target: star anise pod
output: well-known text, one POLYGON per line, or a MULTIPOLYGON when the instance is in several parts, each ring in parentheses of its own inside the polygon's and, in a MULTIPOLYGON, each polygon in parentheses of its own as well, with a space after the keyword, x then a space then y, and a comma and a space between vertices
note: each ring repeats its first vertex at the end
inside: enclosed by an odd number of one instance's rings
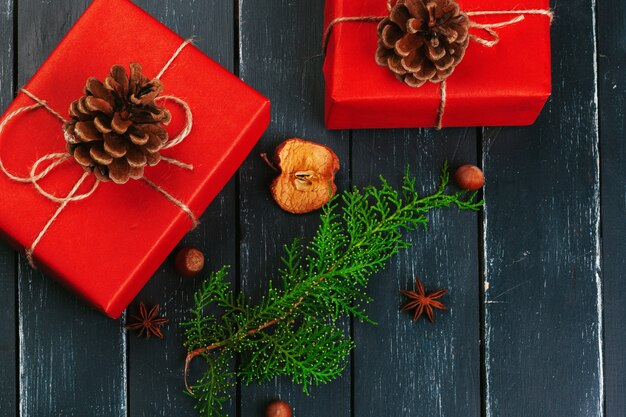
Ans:
POLYGON ((425 292, 424 286, 418 277, 416 277, 416 291, 401 290, 400 292, 409 298, 410 301, 402 307, 401 311, 405 311, 415 309, 413 320, 417 320, 424 312, 430 321, 434 323, 434 313, 433 308, 444 310, 448 308, 436 299, 441 298, 447 291, 447 289, 443 289, 427 294, 425 292))
POLYGON ((168 319, 163 317, 159 317, 158 315, 160 308, 158 304, 155 305, 148 311, 144 303, 140 302, 140 316, 134 315, 130 316, 137 321, 125 325, 126 330, 138 330, 138 336, 145 335, 147 339, 152 335, 163 339, 164 335, 159 327, 169 322, 168 319))

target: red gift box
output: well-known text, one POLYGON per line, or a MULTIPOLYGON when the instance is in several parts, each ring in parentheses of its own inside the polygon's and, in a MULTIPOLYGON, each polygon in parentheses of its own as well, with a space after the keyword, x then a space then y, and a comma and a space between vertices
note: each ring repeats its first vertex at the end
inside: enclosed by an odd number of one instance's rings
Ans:
MULTIPOLYGON (((500 42, 489 48, 471 39, 464 58, 446 82, 446 100, 442 126, 484 126, 529 125, 535 121, 551 92, 550 16, 543 14, 524 14, 522 21, 496 29, 500 42)), ((340 22, 333 26, 327 45, 324 71, 326 82, 325 116, 326 126, 331 129, 434 127, 441 98, 439 84, 428 83, 418 88, 410 87, 397 80, 388 68, 379 66, 374 59, 378 40, 376 22, 340 22)), ((342 17, 383 16, 388 14, 386 0, 326 0, 325 29, 336 19, 342 17)), ((549 11, 549 0, 457 0, 464 12, 484 11, 539 10, 549 11)), ((488 24, 506 21, 521 15, 513 14, 469 16, 474 23, 488 24)), ((469 32, 485 38, 492 38, 484 31, 474 28, 469 32)))
MULTIPOLYGON (((191 217, 177 205, 143 181, 131 180, 122 186, 109 182, 100 183, 92 195, 82 200, 69 202, 38 242, 33 254, 34 264, 47 274, 55 278, 111 317, 117 318, 193 224, 191 217)), ((193 114, 193 127, 188 137, 178 146, 162 151, 162 155, 193 165, 192 172, 165 162, 145 169, 145 177, 190 209, 197 219, 247 156, 269 123, 269 101, 194 47, 184 47, 161 78, 165 88, 164 95, 173 95, 187 102, 193 114)), ((155 77, 184 40, 127 0, 95 0, 25 87, 30 92, 66 118, 71 102, 82 96, 86 81, 91 75, 103 81, 113 64, 126 66, 133 62, 140 62, 147 77, 155 77)), ((8 122, 0 136, 0 155, 7 170, 19 176, 28 176, 35 161, 46 154, 65 151, 62 126, 58 119, 43 108, 22 113, 8 122)), ((0 171, 0 228, 2 236, 20 251, 29 248, 59 207, 57 203, 43 197, 32 184, 13 181, 0 171)), ((84 172, 72 159, 56 168, 38 183, 47 191, 65 197, 84 172)), ((168 129, 171 138, 185 126, 185 112, 169 102, 173 120, 168 129)), ((35 103, 22 92, 9 107, 3 118, 20 108, 35 103)), ((91 174, 77 192, 86 193, 96 181, 91 174)))

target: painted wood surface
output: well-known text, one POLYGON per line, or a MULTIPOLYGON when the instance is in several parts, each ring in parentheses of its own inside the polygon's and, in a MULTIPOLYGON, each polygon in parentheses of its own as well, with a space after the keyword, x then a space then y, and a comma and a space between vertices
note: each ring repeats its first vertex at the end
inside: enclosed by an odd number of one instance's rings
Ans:
MULTIPOLYGON (((17 354, 16 345, 17 341, 16 298, 16 264, 17 256, 3 241, 0 245, 0 415, 12 416, 15 412, 18 400, 17 379, 17 354)), ((0 49, 0 109, 5 109, 13 98, 15 45, 13 41, 14 18, 13 3, 9 1, 0 2, 0 39, 4 40, 0 49)))
MULTIPOLYGON (((137 312, 140 300, 150 305, 161 304, 162 312, 170 321, 166 329, 167 338, 160 340, 147 340, 128 333, 128 401, 129 415, 150 417, 189 416, 196 414, 194 409, 195 401, 183 393, 182 373, 185 354, 183 329, 177 324, 188 319, 188 311, 193 302, 193 295, 204 276, 185 278, 177 274, 174 268, 174 253, 163 265, 154 277, 136 298, 127 313, 137 312)), ((135 3, 185 38, 197 37, 196 46, 232 72, 234 65, 235 41, 234 20, 234 6, 232 2, 222 1, 211 2, 210 8, 205 1, 173 0, 161 1, 143 0, 135 3)), ((201 249, 206 256, 206 270, 216 270, 225 264, 234 265, 236 261, 237 208, 235 181, 232 179, 201 217, 200 226, 186 236, 179 246, 190 245, 201 249)), ((228 415, 236 415, 234 389, 231 402, 224 407, 228 415)), ((235 274, 230 274, 234 286, 235 274)))
MULTIPOLYGON (((426 416, 430 415, 480 417, 481 382, 480 367, 480 322, 477 214, 444 209, 430 214, 428 231, 422 230, 406 235, 414 246, 393 259, 385 271, 378 273, 371 282, 369 292, 374 298, 368 311, 376 326, 356 322, 354 332, 357 345, 354 355, 354 416, 426 416), (415 276, 420 278, 429 292, 444 288, 450 291, 441 301, 451 309, 436 313, 436 325, 423 319, 413 322, 410 313, 398 311, 407 300, 398 291, 415 288, 415 276)), ((382 175, 398 187, 407 165, 418 180, 422 194, 432 193, 438 183, 443 161, 448 160, 453 167, 476 162, 476 129, 447 129, 439 134, 429 130, 396 130, 353 133, 352 160, 352 175, 355 185, 362 186, 379 183, 378 176, 382 175)))
POLYGON ((484 211, 483 228, 484 261, 485 355, 486 376, 485 403, 487 417, 530 415, 584 417, 603 416, 602 337, 599 214, 599 158, 595 61, 594 0, 573 0, 556 5, 557 17, 552 26, 553 56, 553 95, 534 127, 485 129, 483 138, 482 163, 487 181, 484 191, 488 203, 484 211))
MULTIPOLYGON (((108 320, 72 295, 54 281, 31 269, 22 257, 18 269, 19 314, 17 318, 19 329, 20 384, 19 391, 19 416, 55 415, 60 416, 121 415, 126 412, 127 406, 125 389, 127 364, 124 332, 117 321, 108 320)), ((24 85, 84 10, 89 1, 60 0, 55 2, 19 1, 17 28, 18 59, 17 63, 18 85, 24 85)))
MULTIPOLYGON (((444 158, 453 164, 482 163, 487 177, 485 212, 480 215, 447 210, 432 214, 429 229, 408 235, 413 245, 373 278, 370 293, 376 299, 367 310, 378 326, 347 322, 344 329, 355 337, 357 345, 343 378, 314 390, 309 398, 287 379, 234 388, 227 414, 234 417, 260 416, 267 402, 279 397, 293 404, 296 416, 541 416, 623 416, 626 412, 624 270, 626 193, 624 136, 625 46, 622 30, 626 21, 626 4, 618 0, 572 0, 555 4, 557 15, 553 28, 554 95, 535 126, 529 128, 360 131, 330 132, 323 127, 323 86, 321 50, 323 0, 137 0, 138 4, 183 36, 197 35, 200 48, 272 100, 272 124, 240 170, 202 217, 202 225, 180 242, 200 247, 207 256, 207 271, 230 263, 232 287, 258 298, 276 269, 283 246, 297 236, 310 237, 317 225, 317 215, 293 216, 278 210, 266 189, 275 173, 258 157, 289 137, 303 137, 330 145, 343 161, 337 184, 342 189, 375 183, 380 173, 396 184, 408 163, 425 193, 433 189, 444 158), (417 275, 430 290, 446 287, 451 291, 442 299, 451 309, 438 314, 434 325, 397 311, 404 301, 398 290, 412 288, 417 275)), ((179 322, 185 318, 200 279, 183 279, 175 273, 171 256, 129 308, 127 315, 135 312, 140 301, 161 304, 169 322, 166 339, 146 341, 122 330, 124 319, 113 321, 91 310, 51 280, 34 271, 4 244, 0 244, 0 416, 194 416, 193 400, 183 394, 182 369, 185 354, 179 322)), ((6 0, 0 3, 0 107, 4 110, 11 98, 14 84, 23 85, 84 10, 89 0, 6 0)))
POLYGON ((598 18, 597 22, 598 44, 598 72, 601 161, 601 184, 602 232, 603 256, 602 263, 604 314, 604 344, 606 412, 607 417, 626 415, 626 303, 623 298, 626 293, 626 177, 626 118, 624 112, 626 105, 626 37, 623 30, 626 25, 626 8, 621 0, 603 0, 598 2, 598 18))
MULTIPOLYGON (((319 214, 294 215, 281 211, 271 198, 268 188, 275 174, 259 156, 260 152, 273 153, 274 148, 286 138, 301 137, 326 144, 334 150, 343 164, 336 180, 339 188, 349 187, 349 137, 347 132, 328 132, 323 125, 323 77, 321 72, 322 60, 320 48, 323 1, 263 0, 239 0, 240 65, 239 74, 242 79, 268 97, 272 104, 272 120, 268 130, 240 170, 240 289, 246 294, 257 300, 270 279, 276 279, 284 244, 290 244, 297 237, 311 237, 318 224, 319 214)), ((294 406, 296 415, 323 417, 331 415, 350 416, 350 375, 349 368, 339 382, 314 389, 311 396, 304 395, 299 387, 284 379, 260 385, 241 386, 240 395, 240 416, 250 417, 262 415, 263 406, 273 399, 281 398, 294 406)))

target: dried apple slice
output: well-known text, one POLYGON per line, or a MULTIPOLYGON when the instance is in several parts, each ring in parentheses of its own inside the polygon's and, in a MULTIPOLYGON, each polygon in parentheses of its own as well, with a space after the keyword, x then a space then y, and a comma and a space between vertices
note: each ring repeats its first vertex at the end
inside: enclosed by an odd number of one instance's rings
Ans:
POLYGON ((320 208, 325 204, 335 195, 337 188, 333 178, 340 167, 338 156, 329 148, 320 144, 296 138, 292 138, 285 141, 276 149, 274 159, 280 175, 274 179, 271 188, 273 198, 283 210, 296 214, 308 213, 320 208))

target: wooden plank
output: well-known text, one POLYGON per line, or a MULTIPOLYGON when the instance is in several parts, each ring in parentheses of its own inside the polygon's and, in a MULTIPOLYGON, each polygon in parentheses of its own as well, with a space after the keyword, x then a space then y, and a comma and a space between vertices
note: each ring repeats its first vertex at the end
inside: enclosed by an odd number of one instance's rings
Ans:
POLYGON ((486 178, 485 197, 488 205, 484 213, 484 257, 485 301, 486 417, 516 415, 590 417, 603 415, 603 398, 601 344, 601 285, 599 273, 599 165, 595 61, 594 0, 575 0, 558 3, 552 31, 554 88, 552 98, 535 125, 527 128, 489 129, 485 131, 482 155, 486 178))
MULTIPOLYGON (((20 411, 22 416, 121 416, 126 414, 126 358, 124 334, 119 321, 111 320, 87 306, 52 280, 33 270, 21 259, 18 272, 19 292, 20 411)), ((61 0, 53 2, 43 2, 32 0, 20 0, 18 15, 18 84, 23 85, 31 76, 90 2, 86 0, 61 0)))
POLYGON ((624 141, 626 104, 626 45, 623 40, 623 31, 618 28, 626 27, 626 6, 623 1, 615 0, 598 1, 598 19, 599 69, 598 73, 600 113, 602 219, 604 318, 604 324, 606 415, 609 417, 626 416, 626 358, 623 353, 626 342, 626 306, 624 299, 626 292, 626 282, 623 277, 626 270, 626 242, 624 238, 626 231, 624 216, 626 212, 626 188, 623 174, 626 170, 626 146, 624 141))
MULTIPOLYGON (((195 278, 184 278, 177 274, 174 268, 174 252, 138 296, 128 312, 136 310, 140 301, 144 301, 148 304, 161 304, 163 314, 171 322, 165 328, 165 340, 150 340, 140 339, 129 333, 129 378, 128 383, 130 416, 194 416, 198 414, 194 409, 195 401, 183 393, 183 329, 179 326, 180 322, 189 319, 188 312, 193 303, 193 295, 210 271, 216 270, 225 264, 236 265, 236 198, 235 181, 231 180, 202 216, 200 226, 186 236, 181 245, 192 245, 202 250, 206 257, 206 266, 204 272, 195 278)), ((197 47, 232 71, 234 64, 235 39, 234 24, 234 3, 227 1, 190 3, 186 0, 174 0, 160 1, 143 0, 135 2, 183 37, 197 36, 197 47)), ((235 416, 235 390, 233 389, 231 402, 225 408, 227 415, 235 416)), ((236 275, 231 273, 232 281, 236 281, 236 275)), ((201 363, 195 364, 201 370, 201 363)))
MULTIPOLYGON (((354 416, 452 416, 480 417, 480 358, 478 248, 477 214, 448 209, 434 212, 429 216, 430 222, 428 229, 406 235, 414 245, 391 261, 386 270, 373 277, 368 292, 375 299, 368 308, 369 317, 378 322, 377 326, 354 322, 354 332, 357 346, 354 356, 354 416), (420 277, 428 292, 447 287, 450 292, 441 299, 450 311, 437 312, 435 325, 424 319, 414 322, 410 314, 398 311, 407 300, 398 291, 405 289, 414 289, 416 276, 420 277)), ((397 187, 401 183, 405 167, 409 165, 422 193, 430 193, 435 189, 443 162, 448 159, 453 167, 476 162, 476 129, 447 129, 442 132, 415 130, 353 131, 352 176, 355 184, 361 186, 378 183, 378 176, 382 175, 397 187)))
MULTIPOLYGON (((0 243, 0 335, 0 383, 0 415, 9 417, 17 414, 17 390, 16 371, 17 367, 16 344, 16 327, 17 323, 16 310, 16 253, 4 243, 0 243)), ((0 114, 8 106, 13 97, 14 69, 14 47, 13 32, 14 26, 13 1, 5 1, 0 4, 0 39, 2 39, 2 48, 0 48, 0 114)))
MULTIPOLYGON (((276 278, 283 246, 292 242, 295 237, 310 237, 319 224, 319 213, 304 215, 292 215, 280 210, 270 196, 269 185, 275 174, 257 155, 261 152, 273 153, 274 148, 285 139, 296 136, 326 144, 336 152, 343 165, 338 175, 338 188, 345 189, 349 182, 349 137, 347 132, 328 132, 323 125, 323 81, 320 45, 322 33, 323 1, 259 0, 239 0, 239 42, 241 54, 239 64, 241 78, 267 96, 272 101, 272 118, 270 127, 240 171, 240 260, 241 290, 256 299, 263 293, 269 279, 276 278)), ((295 415, 320 416, 350 416, 350 373, 348 368, 342 378, 327 385, 313 388, 310 396, 304 395, 299 387, 285 379, 241 387, 240 406, 240 417, 260 415, 266 403, 273 399, 280 398, 289 402, 295 408, 295 415)))

